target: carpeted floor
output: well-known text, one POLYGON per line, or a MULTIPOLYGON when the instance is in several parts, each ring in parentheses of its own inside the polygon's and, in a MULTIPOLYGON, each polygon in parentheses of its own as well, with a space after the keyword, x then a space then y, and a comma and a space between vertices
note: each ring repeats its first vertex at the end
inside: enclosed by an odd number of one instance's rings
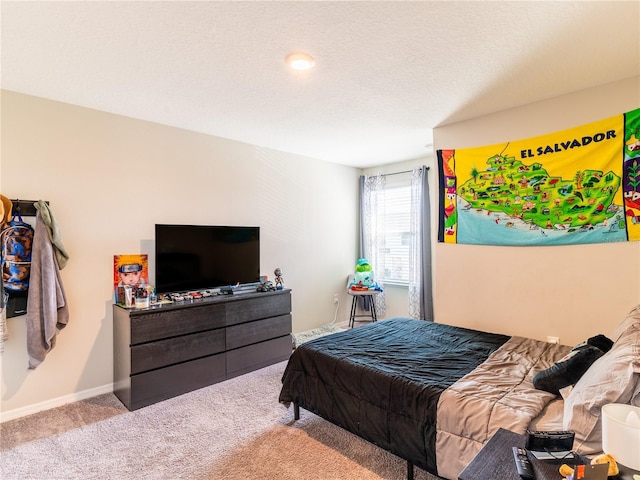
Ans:
POLYGON ((346 329, 335 324, 330 323, 314 329, 299 333, 293 333, 292 336, 293 343, 293 347, 296 348, 306 342, 324 336, 340 331, 344 330, 346 329))
POLYGON ((85 400, 72 403, 59 407, 0 424, 0 451, 4 451, 38 439, 42 439, 102 421, 118 415, 122 415, 129 412, 114 394, 105 394, 85 400))
MULTIPOLYGON (((293 412, 278 403, 281 376, 285 366, 284 362, 129 413, 112 393, 0 424, 0 476, 3 480, 178 479, 202 480, 206 479, 243 480, 247 479, 314 480, 360 479, 365 480, 406 479, 406 462, 302 409, 300 420, 293 422, 293 412)), ((435 478, 416 467, 415 480, 431 480, 435 478)))

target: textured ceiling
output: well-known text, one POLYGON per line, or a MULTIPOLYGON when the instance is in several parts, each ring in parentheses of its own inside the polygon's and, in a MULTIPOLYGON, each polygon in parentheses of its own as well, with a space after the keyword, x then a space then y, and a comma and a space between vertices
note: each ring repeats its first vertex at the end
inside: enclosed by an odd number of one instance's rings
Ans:
POLYGON ((6 89, 348 165, 364 167, 416 158, 428 154, 434 126, 451 123, 634 76, 640 75, 640 1, 585 1, 479 2, 436 1, 346 2, 215 1, 59 2, 1 1, 1 87, 6 89), (284 64, 284 55, 301 49, 316 57, 316 68, 304 73, 290 71, 284 64))

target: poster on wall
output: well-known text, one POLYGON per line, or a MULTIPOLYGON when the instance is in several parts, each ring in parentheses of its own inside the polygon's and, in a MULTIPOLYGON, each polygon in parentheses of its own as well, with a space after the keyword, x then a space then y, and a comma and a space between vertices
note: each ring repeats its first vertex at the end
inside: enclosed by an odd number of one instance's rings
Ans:
POLYGON ((582 126, 542 136, 476 148, 438 150, 439 178, 439 223, 438 240, 445 243, 487 245, 564 245, 640 241, 640 108, 626 113, 582 126))
POLYGON ((122 297, 122 288, 120 293, 118 287, 129 286, 133 289, 138 286, 148 285, 148 255, 144 254, 127 254, 125 255, 114 255, 113 273, 114 295, 116 303, 122 304, 128 306, 130 302, 125 301, 122 297))

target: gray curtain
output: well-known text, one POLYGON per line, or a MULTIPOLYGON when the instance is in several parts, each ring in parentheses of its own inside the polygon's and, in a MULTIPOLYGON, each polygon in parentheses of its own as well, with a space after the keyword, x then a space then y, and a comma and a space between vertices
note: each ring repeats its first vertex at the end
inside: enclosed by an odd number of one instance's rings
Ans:
POLYGON ((432 275, 430 200, 428 178, 428 167, 423 166, 412 171, 411 192, 411 245, 409 262, 410 266, 409 299, 409 315, 413 318, 417 318, 433 322, 432 275))

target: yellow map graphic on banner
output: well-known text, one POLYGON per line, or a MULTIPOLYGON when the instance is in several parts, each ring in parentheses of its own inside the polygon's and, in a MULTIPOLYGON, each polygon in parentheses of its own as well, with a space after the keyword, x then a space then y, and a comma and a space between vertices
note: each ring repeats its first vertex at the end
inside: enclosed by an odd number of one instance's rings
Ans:
POLYGON ((483 147, 438 151, 440 179, 440 217, 439 240, 448 243, 499 245, 555 245, 640 240, 640 109, 575 128, 542 136, 483 147))

